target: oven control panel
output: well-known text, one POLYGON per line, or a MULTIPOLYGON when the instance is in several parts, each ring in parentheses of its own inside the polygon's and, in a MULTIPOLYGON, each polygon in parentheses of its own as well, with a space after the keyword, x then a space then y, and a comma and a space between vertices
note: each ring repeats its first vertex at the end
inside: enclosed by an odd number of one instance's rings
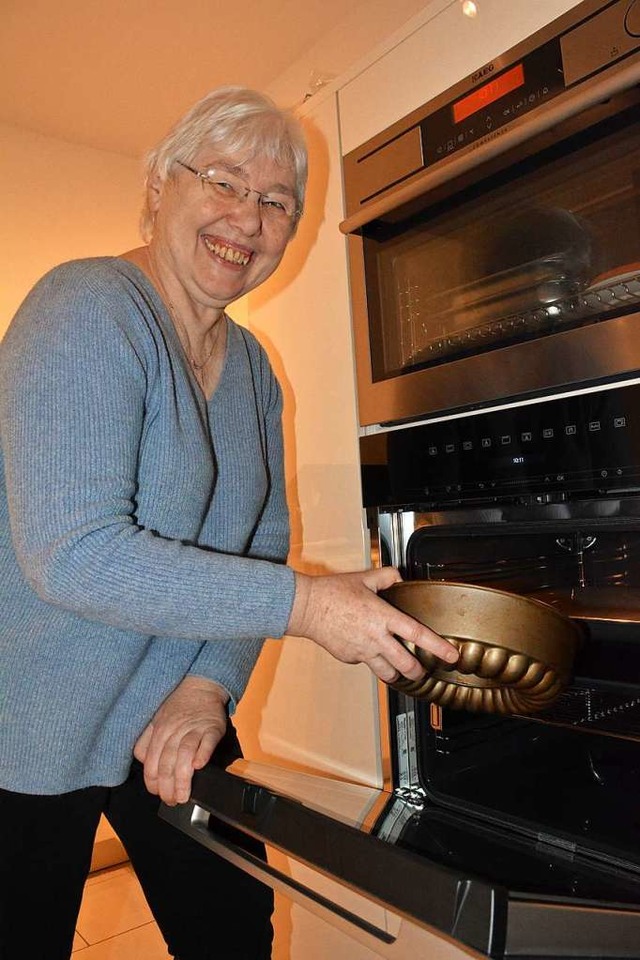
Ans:
POLYGON ((485 69, 488 73, 485 81, 458 99, 440 108, 423 120, 420 125, 422 148, 425 166, 429 166, 490 135, 564 91, 565 87, 560 39, 556 38, 503 71, 494 71, 494 64, 489 64, 485 69))
MULTIPOLYGON (((640 492, 640 384, 633 384, 434 423, 403 428, 384 435, 388 502, 459 502, 529 495, 569 497, 578 493, 640 492)), ((367 477, 367 449, 363 444, 363 474, 367 477)))
POLYGON ((432 101, 350 152, 344 159, 344 169, 347 212, 352 215, 364 205, 423 171, 433 171, 462 152, 494 139, 529 114, 628 58, 636 57, 640 47, 640 0, 603 0, 603 7, 583 15, 583 4, 578 4, 574 14, 575 22, 551 38, 514 47, 513 56, 504 56, 486 64, 432 101))
POLYGON ((595 74, 634 52, 640 44, 640 5, 636 2, 629 5, 628 0, 617 0, 572 29, 535 49, 505 69, 499 70, 495 62, 488 64, 470 78, 471 89, 424 119, 420 124, 425 165, 436 162, 481 139, 486 137, 581 81, 595 74))

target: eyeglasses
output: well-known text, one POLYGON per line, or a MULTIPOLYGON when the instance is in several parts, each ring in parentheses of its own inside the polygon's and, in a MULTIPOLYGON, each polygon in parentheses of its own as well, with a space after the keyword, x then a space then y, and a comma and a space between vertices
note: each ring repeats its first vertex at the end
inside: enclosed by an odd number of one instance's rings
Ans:
POLYGON ((300 215, 301 211, 295 198, 292 194, 277 192, 263 193, 249 186, 239 177, 223 169, 210 168, 205 171, 200 171, 177 159, 178 164, 199 178, 203 184, 208 186, 218 200, 229 205, 233 205, 245 202, 251 193, 256 194, 261 216, 264 221, 283 227, 291 225, 300 215))

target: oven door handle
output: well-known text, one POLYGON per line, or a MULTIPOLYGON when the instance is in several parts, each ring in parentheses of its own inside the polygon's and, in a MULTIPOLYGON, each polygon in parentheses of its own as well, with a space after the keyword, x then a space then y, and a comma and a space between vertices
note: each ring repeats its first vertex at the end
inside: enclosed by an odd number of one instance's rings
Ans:
MULTIPOLYGON (((253 853, 234 843, 229 838, 219 835, 211 825, 209 812, 192 801, 172 808, 163 806, 159 814, 162 818, 211 851, 273 889, 323 917, 328 913, 332 922, 342 921, 383 943, 389 944, 397 942, 397 937, 328 898, 319 892, 287 875, 253 853)), ((260 792, 261 788, 254 788, 254 792, 260 792)))

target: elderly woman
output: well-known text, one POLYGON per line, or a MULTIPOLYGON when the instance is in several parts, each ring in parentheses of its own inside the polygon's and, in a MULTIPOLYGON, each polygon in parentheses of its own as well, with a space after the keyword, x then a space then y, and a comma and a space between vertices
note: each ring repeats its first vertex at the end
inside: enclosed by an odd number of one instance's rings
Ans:
POLYGON ((265 636, 299 635, 312 639, 341 661, 366 663, 383 680, 421 676, 421 666, 393 634, 454 660, 451 645, 382 601, 375 592, 399 578, 395 569, 307 578, 287 567, 288 527, 283 478, 280 389, 261 346, 224 313, 227 305, 256 287, 277 268, 302 212, 307 157, 298 125, 260 94, 239 88, 223 88, 199 102, 149 156, 143 228, 147 245, 120 256, 66 263, 44 277, 25 300, 2 343, 0 417, 4 471, 0 581, 3 616, 1 632, 0 823, 3 870, 0 954, 21 957, 25 930, 15 922, 26 902, 37 923, 28 932, 29 958, 68 958, 98 818, 104 812, 124 842, 170 951, 184 960, 218 957, 267 957, 270 952, 270 900, 266 890, 161 822, 156 814, 159 798, 171 804, 187 801, 193 770, 238 753, 228 720, 243 692, 265 636))

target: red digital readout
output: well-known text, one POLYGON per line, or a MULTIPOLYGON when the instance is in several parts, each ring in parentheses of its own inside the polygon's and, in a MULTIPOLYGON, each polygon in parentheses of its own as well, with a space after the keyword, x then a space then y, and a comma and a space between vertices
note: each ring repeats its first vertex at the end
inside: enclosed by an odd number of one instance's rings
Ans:
POLYGON ((483 108, 496 101, 508 93, 517 89, 525 83, 523 64, 519 64, 492 80, 463 98, 453 105, 453 117, 455 123, 459 123, 483 108))

